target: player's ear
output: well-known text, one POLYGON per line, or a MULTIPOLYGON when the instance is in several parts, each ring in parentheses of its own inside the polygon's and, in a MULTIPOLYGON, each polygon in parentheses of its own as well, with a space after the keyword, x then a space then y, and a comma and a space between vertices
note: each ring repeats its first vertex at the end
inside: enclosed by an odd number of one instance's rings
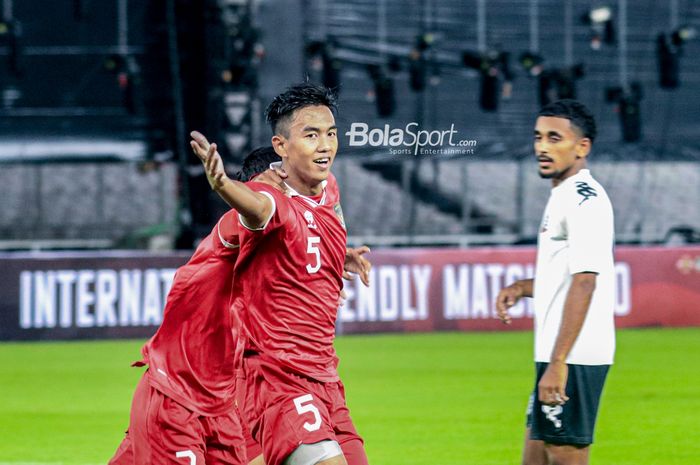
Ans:
POLYGON ((281 135, 277 134, 272 137, 271 142, 272 142, 272 146, 277 154, 278 155, 283 158, 287 158, 286 147, 287 142, 285 137, 281 135))
POLYGON ((577 158, 586 158, 591 150, 591 140, 586 137, 582 137, 578 142, 576 146, 576 154, 577 158))

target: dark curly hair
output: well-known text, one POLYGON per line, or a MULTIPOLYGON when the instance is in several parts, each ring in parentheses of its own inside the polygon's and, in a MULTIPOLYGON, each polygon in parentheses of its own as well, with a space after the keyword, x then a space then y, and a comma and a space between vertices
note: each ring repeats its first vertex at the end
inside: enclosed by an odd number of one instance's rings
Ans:
POLYGON ((295 111, 304 107, 320 105, 328 107, 335 114, 337 111, 337 102, 336 95, 329 89, 323 86, 314 84, 308 82, 304 82, 290 87, 273 99, 265 111, 266 121, 270 124, 273 134, 277 134, 288 135, 288 125, 295 111))
POLYGON ((253 177, 267 170, 270 164, 276 162, 281 161, 281 159, 270 145, 266 147, 260 147, 254 150, 247 155, 243 162, 242 167, 234 176, 234 179, 243 182, 247 182, 253 177))
POLYGON ((551 103, 543 107, 538 113, 538 117, 543 116, 564 118, 569 120, 572 126, 576 127, 580 131, 584 137, 590 139, 591 143, 595 140, 597 133, 596 125, 594 117, 590 110, 584 105, 577 100, 569 99, 562 99, 551 103))

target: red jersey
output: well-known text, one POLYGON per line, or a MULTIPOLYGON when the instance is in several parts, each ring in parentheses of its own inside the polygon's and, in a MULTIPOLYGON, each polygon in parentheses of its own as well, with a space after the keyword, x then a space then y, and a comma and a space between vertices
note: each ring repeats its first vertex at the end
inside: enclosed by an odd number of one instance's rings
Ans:
POLYGON ((192 411, 209 416, 215 416, 228 413, 234 404, 236 356, 237 325, 231 312, 231 297, 234 265, 238 255, 238 225, 237 212, 231 209, 219 221, 212 231, 199 245, 189 262, 177 270, 165 307, 162 324, 156 333, 142 349, 145 363, 149 364, 148 379, 152 386, 192 411))
POLYGON ((294 192, 288 197, 270 186, 253 182, 248 183, 249 187, 270 197, 274 202, 273 212, 267 224, 258 230, 248 230, 242 222, 239 234, 241 248, 236 267, 236 280, 234 286, 234 310, 240 317, 247 342, 246 348, 261 353, 286 368, 322 382, 337 382, 336 357, 333 345, 338 298, 342 285, 342 276, 345 256, 346 234, 339 202, 340 198, 335 179, 331 176, 323 186, 323 192, 318 201, 294 192))

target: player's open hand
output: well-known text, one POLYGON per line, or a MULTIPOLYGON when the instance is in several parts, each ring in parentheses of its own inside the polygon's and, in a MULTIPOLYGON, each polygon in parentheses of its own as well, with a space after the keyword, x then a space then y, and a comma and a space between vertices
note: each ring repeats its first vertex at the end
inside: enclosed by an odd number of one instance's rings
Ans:
POLYGON ((190 134, 193 139, 190 144, 194 152, 202 162, 204 167, 208 182, 213 190, 218 190, 229 180, 224 169, 223 162, 217 150, 216 144, 210 144, 204 135, 196 131, 192 131, 190 134))
POLYGON ((513 318, 508 314, 508 309, 517 303, 522 296, 522 289, 515 283, 514 283, 500 291, 496 299, 496 308, 499 319, 506 324, 511 324, 513 318))
POLYGON ((288 194, 289 190, 287 186, 284 181, 288 176, 286 172, 280 168, 270 168, 255 177, 254 180, 257 182, 261 182, 270 185, 286 195, 288 194))
POLYGON ((564 361, 557 361, 549 364, 538 384, 538 397, 540 402, 547 405, 562 405, 569 399, 565 391, 568 375, 568 367, 564 361))
POLYGON ((363 255, 371 251, 368 246, 362 246, 357 248, 346 248, 346 253, 344 267, 343 278, 347 280, 353 280, 354 278, 353 274, 358 274, 363 284, 368 288, 370 284, 370 277, 371 263, 363 255))

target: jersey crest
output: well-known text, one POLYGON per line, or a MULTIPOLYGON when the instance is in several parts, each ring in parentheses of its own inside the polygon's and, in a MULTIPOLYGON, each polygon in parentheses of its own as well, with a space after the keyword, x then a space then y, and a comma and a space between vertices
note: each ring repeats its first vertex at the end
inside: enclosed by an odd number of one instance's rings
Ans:
POLYGON ((315 220, 311 211, 307 210, 306 210, 303 215, 307 223, 308 228, 311 229, 317 229, 317 224, 316 226, 315 220))
POLYGON ((583 197, 583 198, 579 204, 580 205, 587 200, 592 197, 596 197, 597 193, 594 188, 590 186, 585 182, 580 181, 576 183, 577 193, 583 197))
POLYGON ((336 203, 333 208, 335 213, 341 224, 344 230, 345 228, 346 230, 346 225, 345 225, 343 212, 340 203, 336 203))

